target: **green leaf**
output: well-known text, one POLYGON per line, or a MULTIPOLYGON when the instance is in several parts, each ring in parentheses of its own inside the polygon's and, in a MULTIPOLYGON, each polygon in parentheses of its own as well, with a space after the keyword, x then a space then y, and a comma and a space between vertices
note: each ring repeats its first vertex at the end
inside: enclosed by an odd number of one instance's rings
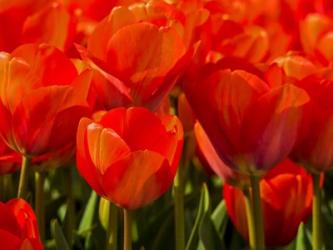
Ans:
POLYGON ((94 219, 95 212, 97 203, 98 196, 97 195, 94 191, 92 191, 90 196, 82 218, 79 226, 78 233, 80 235, 85 235, 90 231, 91 231, 94 219))
POLYGON ((304 250, 306 249, 305 234, 305 230, 304 225, 302 222, 301 225, 299 227, 297 236, 295 242, 295 249, 298 250, 304 250))
POLYGON ((228 222, 228 217, 224 200, 222 200, 218 205, 213 212, 211 216, 211 219, 214 224, 215 227, 221 238, 222 239, 224 239, 224 237, 226 230, 228 222))
POLYGON ((57 250, 70 250, 69 246, 65 238, 62 230, 56 218, 51 221, 51 230, 53 238, 55 239, 56 247, 57 250))
POLYGON ((109 218, 110 202, 107 200, 103 198, 101 198, 99 204, 99 219, 101 224, 106 231, 108 230, 109 218))
POLYGON ((209 193, 206 184, 204 184, 201 190, 201 194, 199 204, 198 210, 194 225, 191 232, 190 237, 188 241, 186 246, 186 250, 191 250, 196 248, 195 245, 197 244, 198 238, 198 234, 199 228, 200 226, 203 221, 205 214, 209 213, 210 200, 209 193))
POLYGON ((210 213, 206 213, 199 227, 199 235, 200 241, 206 250, 224 250, 226 249, 219 236, 219 234, 216 229, 214 224, 210 217, 210 213))

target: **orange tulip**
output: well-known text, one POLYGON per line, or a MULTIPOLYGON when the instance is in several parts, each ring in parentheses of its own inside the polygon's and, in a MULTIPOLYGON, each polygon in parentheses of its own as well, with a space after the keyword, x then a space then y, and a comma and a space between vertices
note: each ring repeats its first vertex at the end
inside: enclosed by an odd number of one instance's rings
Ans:
MULTIPOLYGON (((266 176, 260 181, 262 205, 263 207, 264 220, 265 242, 267 246, 281 246, 286 245, 292 241, 296 235, 301 222, 305 223, 307 219, 311 214, 312 198, 313 189, 311 176, 301 167, 288 160, 286 160, 268 172, 266 176)), ((244 195, 241 190, 228 184, 224 184, 223 190, 228 214, 236 228, 247 241, 248 239, 248 233, 244 195)))
POLYGON ((291 151, 296 139, 298 125, 303 105, 308 102, 309 98, 305 91, 291 84, 287 84, 276 87, 271 87, 257 76, 242 70, 232 70, 226 69, 218 65, 208 65, 190 76, 185 85, 185 93, 200 123, 206 132, 217 153, 227 166, 243 174, 260 174, 270 169, 287 156, 291 151))
POLYGON ((0 237, 1 245, 2 249, 19 250, 29 249, 30 250, 42 250, 44 249, 39 237, 39 234, 36 217, 33 210, 27 202, 22 199, 13 199, 6 203, 0 203, 0 237))
POLYGON ((66 146, 70 145, 74 146, 76 129, 80 118, 89 113, 89 107, 87 101, 87 97, 90 85, 91 74, 87 71, 78 76, 75 67, 67 57, 60 51, 52 46, 44 45, 29 44, 19 47, 10 54, 4 53, 0 53, 0 112, 1 121, 0 128, 0 133, 8 145, 16 151, 28 155, 39 155, 57 151, 66 146))
MULTIPOLYGON (((144 106, 154 109, 159 105, 163 98, 174 85, 180 69, 184 61, 185 47, 180 36, 175 27, 168 26, 164 27, 160 27, 154 24, 146 22, 137 22, 134 13, 127 8, 123 7, 113 9, 109 16, 104 19, 96 28, 88 40, 87 55, 83 55, 100 74, 107 81, 100 81, 96 82, 96 89, 110 90, 111 94, 105 95, 105 98, 115 99, 120 101, 116 106, 133 104, 137 106, 144 106)), ((109 103, 113 103, 107 99, 101 102, 107 103, 105 108, 110 108, 109 103)))
POLYGON ((80 173, 93 189, 100 195, 110 200, 119 206, 130 209, 135 209, 145 205, 153 201, 165 193, 170 186, 175 175, 182 150, 183 138, 183 132, 181 124, 176 116, 167 116, 159 117, 144 108, 116 108, 106 113, 98 123, 86 118, 81 119, 77 134, 77 166, 80 173))

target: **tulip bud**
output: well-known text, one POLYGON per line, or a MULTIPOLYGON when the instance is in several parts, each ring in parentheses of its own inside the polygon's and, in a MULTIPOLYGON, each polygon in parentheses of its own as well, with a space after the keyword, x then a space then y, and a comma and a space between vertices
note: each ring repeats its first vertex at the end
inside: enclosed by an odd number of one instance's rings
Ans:
POLYGON ((77 134, 77 166, 81 175, 97 193, 121 207, 129 209, 135 209, 145 205, 153 201, 165 193, 170 186, 176 173, 182 149, 183 141, 183 131, 180 122, 176 116, 166 116, 160 117, 143 108, 117 108, 107 112, 98 123, 86 118, 81 119, 77 134))

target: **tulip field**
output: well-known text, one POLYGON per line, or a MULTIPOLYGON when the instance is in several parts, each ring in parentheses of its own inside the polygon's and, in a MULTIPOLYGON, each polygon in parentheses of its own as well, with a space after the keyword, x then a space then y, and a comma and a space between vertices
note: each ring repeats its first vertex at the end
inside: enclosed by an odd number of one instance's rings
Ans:
POLYGON ((333 84, 333 0, 1 0, 0 5, 0 250, 293 250, 333 250, 333 84))

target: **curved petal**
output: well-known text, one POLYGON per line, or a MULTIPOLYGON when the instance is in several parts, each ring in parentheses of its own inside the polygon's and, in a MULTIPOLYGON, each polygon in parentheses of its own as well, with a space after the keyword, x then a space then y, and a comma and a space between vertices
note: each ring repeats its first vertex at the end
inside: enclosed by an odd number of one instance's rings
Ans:
POLYGON ((114 33, 121 28, 134 22, 135 18, 131 11, 128 10, 128 8, 121 6, 112 9, 111 13, 98 24, 93 33, 89 36, 88 41, 87 47, 89 52, 92 56, 97 58, 105 63, 107 60, 107 53, 106 53, 109 41, 114 33))
POLYGON ((125 157, 130 153, 130 149, 124 140, 113 130, 109 128, 103 128, 100 124, 92 123, 87 126, 86 135, 87 133, 87 141, 88 151, 94 165, 100 174, 103 175, 107 170, 107 168, 115 162, 125 157))
POLYGON ((250 141, 254 147, 256 168, 266 170, 277 164, 289 154, 296 140, 300 119, 302 112, 302 106, 309 101, 309 97, 305 91, 293 85, 285 84, 262 96, 258 101, 258 105, 251 114, 258 114, 255 116, 248 116, 246 121, 253 126, 248 127, 246 134, 250 136, 245 139, 250 141))
POLYGON ((194 132, 197 144, 199 148, 209 165, 213 170, 216 174, 224 180, 233 179, 234 175, 233 171, 223 162, 216 152, 208 137, 205 132, 201 126, 199 122, 196 122, 194 128, 194 132))
POLYGON ((16 219, 17 224, 20 228, 20 234, 17 234, 21 237, 24 238, 39 239, 39 232, 38 228, 37 221, 35 214, 31 207, 25 200, 21 199, 13 199, 6 203, 6 204, 12 212, 16 219))
POLYGON ((31 66, 30 78, 28 79, 33 82, 34 87, 53 85, 68 85, 74 80, 77 75, 77 71, 74 65, 69 58, 67 58, 65 54, 58 49, 50 45, 44 44, 24 44, 14 50, 11 54, 14 57, 21 58, 31 66))
POLYGON ((77 168, 80 174, 93 189, 100 195, 105 195, 100 181, 100 176, 97 172, 96 168, 93 164, 90 156, 88 150, 87 140, 86 138, 87 128, 89 124, 94 122, 87 118, 82 118, 79 123, 76 139, 76 152, 77 168))
POLYGON ((25 20, 22 30, 22 39, 23 43, 35 42, 38 43, 44 42, 57 47, 58 48, 64 50, 70 46, 74 39, 76 24, 75 26, 74 15, 70 15, 70 14, 65 8, 65 7, 58 2, 52 2, 47 4, 25 20))
POLYGON ((127 157, 115 163, 109 167, 103 177, 103 181, 106 195, 110 200, 122 207, 132 209, 136 209, 149 203, 161 196, 172 183, 168 169, 170 167, 165 158, 160 154, 146 150, 142 151, 138 151, 134 152, 127 157))

